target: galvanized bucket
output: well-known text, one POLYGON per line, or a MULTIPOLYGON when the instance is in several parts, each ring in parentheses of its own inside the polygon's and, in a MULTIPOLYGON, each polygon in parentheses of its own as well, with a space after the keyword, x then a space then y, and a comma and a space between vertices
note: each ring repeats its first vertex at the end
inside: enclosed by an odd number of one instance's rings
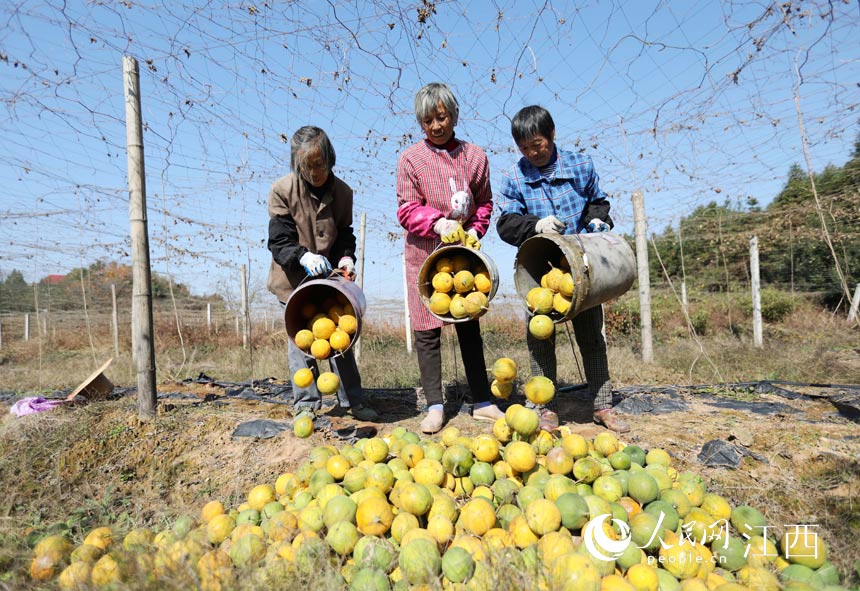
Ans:
POLYGON ((514 264, 514 277, 516 290, 527 310, 526 296, 532 288, 541 286, 541 277, 553 267, 560 268, 569 267, 574 284, 570 307, 565 314, 554 311, 548 314, 556 323, 563 322, 572 318, 583 311, 606 302, 621 295, 630 289, 636 276, 636 262, 632 248, 622 237, 610 232, 567 235, 543 234, 528 238, 519 248, 514 264))
POLYGON ((486 294, 489 303, 498 291, 499 275, 495 262, 484 252, 460 245, 443 245, 438 248, 427 257, 421 267, 418 274, 417 285, 421 300, 425 307, 432 316, 447 323, 455 323, 466 322, 480 316, 483 312, 477 316, 467 316, 460 318, 455 318, 449 314, 439 315, 430 310, 430 298, 434 292, 432 281, 433 277, 436 273, 436 265, 439 260, 445 258, 453 258, 459 256, 465 257, 469 264, 469 268, 475 272, 479 270, 486 270, 491 284, 490 291, 486 294))

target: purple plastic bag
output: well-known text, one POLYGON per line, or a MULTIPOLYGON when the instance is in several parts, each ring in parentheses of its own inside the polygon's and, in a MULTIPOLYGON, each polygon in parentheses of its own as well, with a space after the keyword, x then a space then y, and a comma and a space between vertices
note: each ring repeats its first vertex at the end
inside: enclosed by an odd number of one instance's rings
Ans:
POLYGON ((14 403, 10 409, 10 413, 14 414, 18 417, 52 409, 65 403, 65 400, 51 400, 40 397, 28 397, 21 399, 14 403))

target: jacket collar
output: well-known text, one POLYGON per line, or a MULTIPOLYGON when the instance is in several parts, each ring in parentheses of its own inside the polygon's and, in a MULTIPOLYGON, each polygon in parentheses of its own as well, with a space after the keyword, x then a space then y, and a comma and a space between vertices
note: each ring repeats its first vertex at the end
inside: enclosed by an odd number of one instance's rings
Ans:
POLYGON ((331 205, 334 199, 335 176, 333 172, 329 172, 329 177, 324 185, 319 189, 322 189, 320 196, 315 195, 310 184, 301 177, 302 176, 297 174, 301 188, 301 191, 311 199, 320 202, 316 210, 319 211, 326 207, 331 205))
POLYGON ((458 151, 462 146, 464 142, 455 137, 457 135, 452 135, 451 141, 456 142, 456 147, 449 152, 444 146, 438 146, 429 140, 425 137, 423 141, 427 147, 436 152, 442 152, 452 154, 458 151))
MULTIPOLYGON (((570 157, 569 153, 558 149, 555 144, 553 157, 556 163, 556 168, 554 174, 547 180, 564 179, 564 180, 573 178, 573 169, 574 163, 570 157)), ((544 179, 539 170, 534 166, 523 156, 519 162, 519 167, 522 173, 524 180, 529 183, 538 183, 544 179)))

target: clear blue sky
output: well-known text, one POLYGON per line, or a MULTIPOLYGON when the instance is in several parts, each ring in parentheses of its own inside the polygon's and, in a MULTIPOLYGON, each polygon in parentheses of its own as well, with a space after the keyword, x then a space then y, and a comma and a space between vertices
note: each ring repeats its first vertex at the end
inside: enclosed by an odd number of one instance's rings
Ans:
MULTIPOLYGON (((365 284, 369 302, 402 297, 402 234, 395 217, 394 174, 399 151, 422 136, 411 109, 414 92, 427 81, 448 81, 462 105, 457 135, 483 147, 489 155, 495 186, 502 170, 518 158, 509 135, 509 119, 520 107, 539 102, 554 114, 561 146, 584 149, 593 156, 604 189, 613 196, 613 215, 621 231, 632 231, 631 190, 644 190, 650 230, 659 231, 706 202, 755 198, 764 205, 778 192, 792 163, 804 163, 794 97, 797 88, 815 169, 846 161, 857 133, 860 69, 860 4, 820 2, 804 3, 807 15, 759 2, 439 2, 431 14, 418 13, 423 4, 386 2, 302 2, 198 7, 196 2, 138 2, 106 6, 80 1, 3 4, 0 8, 0 143, 0 274, 20 268, 29 282, 104 258, 130 263, 121 59, 125 53, 140 60, 153 269, 189 286, 194 293, 238 292, 239 264, 249 264, 251 286, 260 304, 273 302, 263 287, 270 257, 265 248, 267 191, 272 181, 289 171, 288 137, 300 126, 313 123, 329 131, 339 156, 336 172, 356 189, 355 220, 364 211, 368 219, 365 284)), ((513 250, 491 230, 484 247, 500 268, 503 293, 512 293, 513 250)))

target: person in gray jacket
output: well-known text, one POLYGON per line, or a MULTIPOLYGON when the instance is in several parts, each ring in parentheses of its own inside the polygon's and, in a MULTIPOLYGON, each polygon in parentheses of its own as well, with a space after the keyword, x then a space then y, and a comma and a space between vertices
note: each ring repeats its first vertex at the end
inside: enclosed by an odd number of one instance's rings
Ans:
MULTIPOLYGON (((352 226, 353 191, 344 181, 334 175, 335 151, 326 133, 318 127, 306 126, 299 129, 291 139, 291 173, 279 179, 272 185, 268 200, 269 225, 267 246, 273 258, 266 287, 284 304, 294 289, 307 277, 326 277, 335 267, 345 276, 354 277, 356 239, 352 226)), ((331 369, 341 379, 337 394, 339 406, 358 420, 377 421, 380 415, 364 404, 360 376, 352 350, 329 358, 331 369)), ((322 401, 315 382, 302 389, 292 382, 295 409, 320 410, 322 401)), ((320 373, 315 359, 306 355, 288 338, 288 356, 291 374, 304 367, 310 368, 316 377, 320 373)))

